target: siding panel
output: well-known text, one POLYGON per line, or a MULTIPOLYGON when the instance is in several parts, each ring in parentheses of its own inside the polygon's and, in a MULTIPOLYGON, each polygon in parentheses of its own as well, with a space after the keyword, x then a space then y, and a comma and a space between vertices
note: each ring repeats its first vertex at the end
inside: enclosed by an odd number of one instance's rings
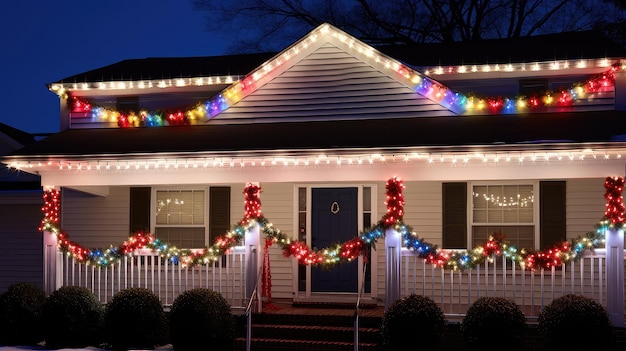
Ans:
POLYGON ((282 119, 316 120, 370 118, 385 116, 389 118, 429 116, 438 115, 454 115, 450 111, 416 93, 411 89, 332 44, 327 43, 241 101, 224 112, 222 118, 235 119, 260 119, 276 121, 282 119))
MULTIPOLYGON (((262 205, 262 210, 264 215, 273 225, 276 228, 293 238, 294 219, 293 184, 287 183, 261 183, 262 192, 260 196, 262 205)), ((272 298, 285 299, 290 299, 293 297, 292 292, 292 258, 285 258, 278 245, 273 245, 270 249, 270 265, 272 280, 272 298)))
POLYGON ((19 204, 0 204, 0 221, 3 227, 0 239, 3 243, 0 259, 0 294, 13 284, 21 282, 27 282, 43 288, 43 234, 37 230, 42 217, 41 208, 43 203, 40 192, 28 197, 30 201, 23 201, 19 204))
POLYGON ((112 245, 117 246, 129 237, 130 215, 129 211, 130 203, 130 187, 111 187, 109 196, 103 197, 95 196, 68 189, 63 189, 61 201, 62 205, 61 214, 61 226, 69 235, 70 239, 87 248, 107 248, 112 245))
POLYGON ((575 238, 595 229, 595 225, 603 218, 605 209, 604 188, 604 178, 593 178, 591 179, 573 179, 567 180, 566 191, 567 227, 567 238, 575 238))

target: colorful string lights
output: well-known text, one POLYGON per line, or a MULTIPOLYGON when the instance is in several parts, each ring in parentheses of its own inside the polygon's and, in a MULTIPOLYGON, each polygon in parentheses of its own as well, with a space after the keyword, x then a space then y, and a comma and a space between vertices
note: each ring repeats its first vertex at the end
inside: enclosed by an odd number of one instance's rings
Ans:
MULTIPOLYGON (((413 89, 418 93, 436 102, 460 115, 491 114, 514 114, 526 112, 537 112, 544 111, 551 107, 565 107, 572 106, 578 101, 586 98, 591 94, 609 90, 615 85, 615 73, 626 70, 623 65, 615 64, 606 71, 592 77, 583 83, 575 84, 570 88, 557 91, 550 91, 541 96, 520 96, 516 98, 502 97, 483 97, 460 93, 452 90, 442 84, 403 65, 399 65, 394 69, 400 74, 410 78, 414 85, 413 89)), ((269 73, 271 70, 259 70, 234 83, 219 94, 208 100, 194 105, 184 110, 145 111, 123 113, 111 108, 97 106, 82 98, 70 95, 68 101, 70 112, 86 114, 94 121, 102 121, 116 123, 120 128, 139 127, 151 127, 173 125, 186 125, 203 123, 218 115, 254 91, 258 86, 255 82, 269 73)))
POLYGON ((623 177, 607 177, 605 182, 607 205, 605 217, 596 226, 595 230, 573 239, 559 243, 541 251, 530 249, 519 249, 507 241, 502 233, 494 233, 488 241, 470 250, 444 250, 419 238, 413 228, 403 222, 404 200, 402 193, 404 186, 402 181, 394 177, 387 182, 387 212, 379 222, 348 241, 326 248, 314 250, 301 241, 292 241, 286 234, 275 228, 261 213, 259 196, 260 186, 250 183, 244 188, 246 215, 232 230, 217 238, 211 246, 198 251, 177 248, 162 242, 151 234, 143 233, 135 233, 126 241, 118 246, 103 250, 89 250, 70 240, 67 234, 59 228, 58 213, 60 201, 58 190, 48 189, 44 191, 44 205, 42 209, 44 216, 40 229, 57 235, 59 249, 71 256, 79 262, 104 267, 110 266, 126 256, 132 255, 137 249, 148 248, 169 259, 172 263, 190 267, 207 264, 216 260, 235 246, 241 244, 246 231, 257 223, 266 237, 266 248, 275 243, 279 245, 285 256, 296 258, 299 264, 319 266, 329 268, 344 262, 350 262, 362 255, 366 260, 369 247, 374 245, 391 228, 401 234, 404 246, 420 258, 425 259, 427 263, 449 270, 468 270, 496 257, 503 257, 517 264, 523 269, 536 270, 557 267, 580 258, 584 250, 592 250, 604 244, 606 230, 613 228, 620 228, 624 225, 623 177))

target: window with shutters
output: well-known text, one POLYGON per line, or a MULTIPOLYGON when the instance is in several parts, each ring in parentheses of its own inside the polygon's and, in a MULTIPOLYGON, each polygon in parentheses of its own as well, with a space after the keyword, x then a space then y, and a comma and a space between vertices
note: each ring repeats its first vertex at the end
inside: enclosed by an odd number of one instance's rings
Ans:
POLYGON ((502 234, 505 240, 515 245, 519 248, 536 248, 536 234, 538 226, 538 217, 535 199, 537 192, 538 183, 531 182, 515 184, 484 184, 472 183, 470 187, 470 211, 471 239, 472 247, 483 244, 495 233, 502 234))

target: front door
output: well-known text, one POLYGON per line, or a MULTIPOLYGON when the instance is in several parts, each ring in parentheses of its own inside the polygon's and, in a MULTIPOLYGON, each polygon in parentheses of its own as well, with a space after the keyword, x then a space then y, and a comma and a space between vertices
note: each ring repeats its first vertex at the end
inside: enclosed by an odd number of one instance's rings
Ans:
MULTIPOLYGON (((358 227, 358 188, 312 188, 312 204, 311 221, 312 225, 311 236, 312 249, 318 249, 328 248, 336 244, 340 244, 353 238, 359 234, 358 227)), ((358 259, 352 262, 339 264, 331 269, 319 267, 311 267, 311 292, 347 292, 356 293, 358 289, 358 259)))

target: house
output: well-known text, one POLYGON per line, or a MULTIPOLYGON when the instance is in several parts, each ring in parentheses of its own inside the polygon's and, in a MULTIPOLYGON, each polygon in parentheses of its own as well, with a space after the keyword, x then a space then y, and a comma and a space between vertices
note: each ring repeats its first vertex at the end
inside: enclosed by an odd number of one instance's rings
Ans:
MULTIPOLYGON (((156 289, 168 304, 177 292, 209 280, 223 290, 246 291, 233 277, 243 276, 242 258, 214 259, 210 254, 222 247, 235 248, 225 234, 244 219, 262 214, 283 245, 264 245, 256 263, 272 270, 264 293, 285 301, 355 301, 357 297, 381 304, 390 290, 388 237, 377 237, 371 249, 364 249, 349 262, 321 267, 337 258, 337 243, 348 243, 387 216, 390 200, 398 205, 392 215, 401 216, 431 248, 471 250, 500 235, 520 252, 535 252, 592 231, 605 214, 604 180, 626 174, 626 51, 604 41, 597 33, 583 32, 467 44, 375 48, 326 23, 278 53, 203 57, 130 59, 52 82, 48 88, 60 98, 61 131, 2 158, 12 168, 39 175, 46 191, 44 229, 47 290, 63 284, 83 284, 95 290, 104 302, 122 287, 136 284, 156 289), (302 244, 296 248, 283 249, 291 241, 302 244), (57 244, 67 256, 56 254, 57 244)), ((544 305, 543 275, 564 286, 595 294, 607 304, 606 271, 591 274, 591 283, 583 282, 582 269, 600 267, 605 258, 594 256, 570 273, 570 268, 541 272, 489 260, 482 276, 432 271, 424 265, 402 268, 403 284, 412 281, 418 290, 430 289, 442 304, 459 299, 466 308, 480 286, 499 294, 523 279, 534 282, 516 293, 544 305), (444 288, 444 278, 460 282, 457 288, 444 288), (503 285, 496 287, 496 271, 504 271, 503 285)), ((402 285, 401 295, 414 288, 402 285)))
MULTIPOLYGON (((0 258, 0 294, 6 291, 9 286, 19 282, 27 282, 43 288, 43 264, 42 260, 43 238, 36 225, 41 221, 42 191, 39 176, 9 168, 4 164, 0 164, 0 222, 4 224, 0 234, 3 245, 3 253, 0 258)), ((0 122, 0 154, 4 155, 36 141, 36 136, 17 129, 0 122)))

